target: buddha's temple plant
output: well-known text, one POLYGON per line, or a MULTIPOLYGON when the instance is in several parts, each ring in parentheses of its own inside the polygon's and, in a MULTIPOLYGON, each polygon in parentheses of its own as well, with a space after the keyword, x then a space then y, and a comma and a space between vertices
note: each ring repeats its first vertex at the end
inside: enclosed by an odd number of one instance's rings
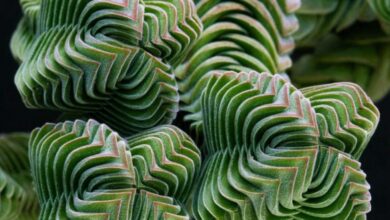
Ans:
POLYGON ((377 127, 381 115, 370 97, 376 100, 384 96, 390 84, 388 56, 390 8, 386 1, 378 0, 368 1, 248 0, 20 0, 23 16, 12 38, 11 49, 20 66, 15 76, 15 83, 25 105, 30 108, 55 110, 63 113, 57 122, 47 123, 28 134, 13 134, 0 136, 0 219, 111 219, 115 220, 140 219, 241 219, 245 220, 296 219, 365 219, 371 208, 370 186, 359 160, 377 127), (298 52, 291 57, 297 43, 298 52))
POLYGON ((368 94, 375 101, 382 99, 390 89, 390 68, 387 63, 390 58, 390 10, 388 2, 383 0, 342 0, 322 1, 302 0, 302 6, 297 12, 300 28, 293 36, 297 41, 298 48, 295 53, 297 58, 290 75, 292 80, 296 85, 301 87, 326 83, 347 81, 359 84, 368 94))
POLYGON ((175 117, 178 110, 179 98, 177 84, 172 71, 173 66, 180 61, 182 56, 199 35, 201 31, 201 25, 191 0, 169 1, 139 0, 121 0, 117 1, 107 0, 98 1, 82 0, 21 0, 24 15, 13 37, 12 48, 14 55, 21 63, 15 77, 15 83, 26 106, 32 108, 51 109, 78 115, 78 117, 92 117, 106 123, 125 134, 132 134, 162 124, 170 124, 175 117))

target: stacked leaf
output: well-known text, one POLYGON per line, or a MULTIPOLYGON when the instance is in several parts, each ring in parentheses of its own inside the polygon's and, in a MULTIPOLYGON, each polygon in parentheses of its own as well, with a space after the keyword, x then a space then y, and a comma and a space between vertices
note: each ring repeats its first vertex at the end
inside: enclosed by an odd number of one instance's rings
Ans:
POLYGON ((192 0, 145 0, 141 1, 124 0, 21 0, 25 16, 22 20, 12 40, 12 48, 15 57, 22 62, 14 80, 25 104, 31 108, 44 108, 93 117, 108 124, 123 134, 130 134, 162 124, 169 124, 175 117, 178 110, 179 97, 176 82, 172 70, 200 34, 201 25, 192 0))
POLYGON ((300 6, 299 1, 292 0, 280 1, 266 0, 262 1, 256 0, 229 0, 225 1, 219 0, 214 1, 204 0, 197 1, 197 9, 203 23, 204 29, 203 33, 190 51, 185 63, 176 69, 175 74, 179 81, 179 90, 181 93, 181 100, 183 104, 182 110, 190 113, 185 116, 185 120, 192 122, 191 127, 199 135, 201 130, 200 125, 194 122, 200 119, 200 97, 203 90, 207 83, 208 79, 213 71, 250 71, 252 70, 260 72, 266 71, 272 73, 282 73, 291 66, 291 60, 288 54, 294 49, 294 40, 290 35, 298 29, 297 19, 293 13, 300 6))
POLYGON ((299 86, 306 86, 326 83, 347 81, 359 84, 370 96, 374 100, 378 100, 385 96, 390 89, 390 67, 387 62, 390 58, 390 37, 381 31, 380 27, 374 24, 363 26, 356 26, 338 35, 329 35, 323 39, 322 43, 317 46, 313 53, 304 53, 297 61, 294 65, 291 72, 291 78, 293 82, 299 86))
POLYGON ((259 74, 255 72, 247 73, 226 72, 222 74, 215 73, 211 76, 202 96, 202 120, 198 122, 203 124, 206 146, 205 151, 209 154, 202 177, 202 181, 194 195, 193 210, 196 219, 364 219, 366 214, 370 209, 370 198, 369 187, 364 173, 360 168, 360 164, 356 159, 364 148, 378 123, 379 113, 372 102, 360 88, 353 84, 338 84, 307 88, 302 92, 277 75, 273 76, 267 73, 259 74))
POLYGON ((57 124, 46 124, 42 128, 34 130, 31 137, 29 153, 33 176, 38 192, 41 208, 40 219, 165 219, 190 219, 182 204, 188 199, 188 194, 199 171, 200 161, 200 153, 190 138, 180 130, 172 126, 158 127, 125 140, 105 125, 92 120, 86 122, 78 120, 74 122, 69 121, 57 124))
POLYGON ((14 134, 2 135, 0 137, 0 219, 4 220, 15 219, 33 219, 37 217, 39 212, 39 206, 37 200, 36 194, 33 188, 32 179, 30 172, 30 168, 28 160, 28 145, 29 135, 22 133, 12 133, 14 134))
POLYGON ((201 163, 200 152, 193 142, 190 137, 179 129, 173 126, 164 126, 147 131, 128 139, 129 148, 133 158, 135 169, 137 173, 137 187, 141 188, 163 195, 172 196, 184 204, 190 195, 191 187, 194 183, 199 171, 201 163))
POLYGON ((373 20, 375 15, 370 10, 366 0, 318 0, 314 1, 310 0, 302 0, 300 9, 296 12, 299 22, 299 31, 296 32, 294 36, 299 46, 308 46, 317 45, 319 40, 327 34, 333 31, 338 32, 350 26, 358 20, 373 20))
POLYGON ((300 25, 300 29, 294 36, 298 43, 298 49, 296 53, 297 60, 294 65, 291 74, 292 81, 297 85, 302 87, 307 86, 333 82, 350 81, 358 84, 376 101, 385 96, 390 89, 390 69, 386 63, 389 58, 390 26, 390 21, 388 14, 390 7, 386 1, 378 0, 369 1, 363 0, 354 1, 346 0, 317 1, 303 0, 301 8, 297 11, 297 15, 300 25))
MULTIPOLYGON (((40 206, 40 219, 300 219, 364 219, 370 208, 370 187, 358 161, 378 125, 379 112, 363 89, 376 99, 383 96, 383 88, 390 88, 389 68, 387 64, 390 27, 386 0, 367 1, 363 0, 302 1, 292 0, 195 0, 196 5, 190 0, 20 0, 24 15, 12 39, 11 48, 14 56, 21 64, 14 80, 25 104, 31 108, 51 109, 65 112, 65 118, 94 118, 102 122, 77 120, 54 124, 49 123, 33 131, 30 138, 28 154, 40 206), (189 136, 178 128, 170 125, 179 110, 179 99, 195 137, 204 139, 203 153, 207 158, 201 172, 201 153, 189 136), (298 89, 289 82, 284 73, 293 65, 289 55, 295 47, 294 36, 300 45, 314 47, 314 53, 299 52, 299 60, 292 72, 292 79, 300 86, 351 80, 362 86, 351 83, 335 83, 298 89), (369 28, 363 32, 354 28, 369 28), (293 36, 300 24, 301 30, 293 36), (362 27, 360 21, 369 22, 362 27)), ((0 161, 1 199, 0 218, 10 219, 36 215, 38 206, 31 188, 27 160, 17 161, 26 157, 27 148, 9 147, 18 144, 24 138, 0 139, 0 147, 6 158, 0 161)))
POLYGON ((20 63, 24 60, 27 55, 29 48, 33 42, 34 36, 36 34, 37 30, 38 15, 40 10, 40 4, 41 0, 19 0, 21 5, 24 15, 19 23, 17 28, 11 40, 11 51, 15 59, 20 63))
POLYGON ((380 113, 371 100, 360 87, 355 84, 349 83, 336 83, 304 88, 301 90, 305 97, 309 99, 312 107, 316 113, 317 123, 320 133, 320 144, 330 146, 349 154, 354 158, 358 159, 362 154, 378 125, 380 113))

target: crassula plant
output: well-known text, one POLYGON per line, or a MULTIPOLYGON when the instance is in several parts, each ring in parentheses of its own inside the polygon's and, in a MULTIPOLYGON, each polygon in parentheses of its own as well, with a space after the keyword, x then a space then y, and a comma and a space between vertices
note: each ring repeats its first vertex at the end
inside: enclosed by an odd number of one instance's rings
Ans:
POLYGON ((369 95, 378 100, 385 93, 375 93, 372 85, 388 73, 381 60, 385 58, 389 18, 385 1, 369 1, 226 0, 20 0, 24 15, 12 39, 11 49, 20 66, 15 77, 15 84, 26 107, 61 111, 62 115, 57 122, 51 122, 35 129, 29 134, 8 134, 0 137, 0 219, 170 219, 260 219, 364 219, 371 208, 370 186, 359 160, 376 129, 380 115, 369 95), (352 34, 357 20, 374 22, 378 32, 369 32, 369 36, 352 34), (295 47, 295 38, 301 50, 305 46, 315 47, 314 52, 298 52, 296 66, 290 56, 295 47), (339 78, 326 74, 332 69, 339 78), (363 59, 376 60, 373 64, 363 59), (349 4, 354 10, 345 10, 349 4), (323 45, 315 45, 321 39, 323 45))
POLYGON ((334 0, 328 1, 320 0, 316 1, 308 0, 302 0, 302 7, 296 12, 300 25, 300 29, 293 35, 297 42, 297 47, 296 54, 297 59, 291 71, 291 78, 295 85, 303 87, 306 86, 333 82, 348 81, 359 84, 368 94, 375 101, 382 99, 390 89, 390 68, 387 61, 390 57, 390 10, 388 1, 384 0, 334 0))

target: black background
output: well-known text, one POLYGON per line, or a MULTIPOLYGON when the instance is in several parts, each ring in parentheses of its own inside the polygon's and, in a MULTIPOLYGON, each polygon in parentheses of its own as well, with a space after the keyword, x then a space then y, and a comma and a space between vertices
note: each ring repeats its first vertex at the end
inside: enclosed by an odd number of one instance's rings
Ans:
MULTIPOLYGON (((59 114, 55 112, 42 111, 26 109, 21 100, 17 92, 13 81, 17 66, 13 59, 9 49, 9 43, 12 33, 16 27, 17 23, 21 16, 21 12, 17 0, 10 0, 2 3, 0 9, 1 22, 0 31, 1 38, 0 53, 0 112, 0 133, 19 131, 28 131, 48 121, 54 121, 59 114)), ((378 106, 381 112, 381 119, 379 127, 370 144, 367 148, 361 160, 363 170, 367 173, 369 182, 371 186, 372 200, 372 210, 368 217, 371 219, 387 219, 390 215, 390 125, 390 95, 379 103, 378 106)))

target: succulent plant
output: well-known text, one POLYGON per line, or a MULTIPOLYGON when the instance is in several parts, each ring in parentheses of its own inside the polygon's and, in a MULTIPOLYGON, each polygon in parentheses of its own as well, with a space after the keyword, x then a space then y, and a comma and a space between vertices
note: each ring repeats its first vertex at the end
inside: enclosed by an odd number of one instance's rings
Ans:
POLYGON ((27 146, 28 134, 0 137, 0 149, 4 155, 0 162, 1 198, 0 219, 171 219, 364 219, 371 208, 370 186, 358 161, 377 127, 380 115, 368 94, 376 100, 382 97, 390 86, 389 68, 387 64, 390 27, 390 14, 385 0, 329 1, 289 0, 76 0, 20 0, 24 15, 13 36, 11 46, 13 55, 20 65, 15 77, 15 83, 26 107, 56 110, 64 113, 59 123, 48 123, 32 132, 27 146), (189 126, 195 141, 178 127, 171 125, 180 109, 183 113, 185 126, 189 126), (296 65, 289 71, 296 39, 299 46, 312 48, 298 51, 296 65), (368 28, 358 34, 356 28, 368 28))
POLYGON ((322 43, 315 48, 314 53, 304 53, 297 61, 294 65, 291 71, 291 79, 296 85, 304 87, 310 85, 326 83, 347 81, 359 84, 370 96, 375 101, 379 100, 385 96, 390 89, 390 68, 387 64, 387 61, 390 57, 390 37, 382 32, 374 24, 355 27, 339 35, 332 34, 325 37, 322 43), (355 33, 362 33, 360 35, 355 33))
POLYGON ((301 6, 296 12, 300 27, 298 31, 294 35, 295 40, 296 38, 298 46, 309 46, 316 45, 319 39, 331 32, 338 32, 345 29, 354 23, 359 20, 373 20, 375 16, 369 8, 368 1, 364 0, 320 0, 316 1, 308 0, 301 0, 301 6))
POLYGON ((199 219, 310 219, 314 218, 335 219, 362 219, 370 209, 370 199, 369 186, 357 160, 366 146, 378 123, 379 113, 372 102, 359 86, 349 83, 340 83, 310 87, 299 90, 281 76, 264 73, 213 72, 201 96, 202 118, 197 123, 202 124, 205 144, 203 149, 206 161, 200 174, 200 152, 188 136, 173 126, 163 126, 123 139, 115 132, 103 124, 91 120, 87 122, 80 121, 48 124, 32 132, 30 144, 30 162, 42 209, 40 219, 65 218, 102 218, 107 215, 111 219, 186 219, 192 217, 199 219), (186 203, 191 203, 190 214, 186 207, 186 203))
POLYGON ((188 214, 184 206, 200 169, 201 162, 199 150, 188 136, 176 127, 169 125, 155 128, 125 139, 121 138, 118 134, 105 125, 92 120, 86 122, 78 120, 73 122, 69 121, 57 124, 47 124, 40 128, 33 131, 31 136, 29 153, 33 178, 37 188, 41 208, 40 219, 189 219, 188 214))
POLYGON ((337 0, 329 1, 317 1, 303 0, 302 5, 296 13, 300 24, 300 28, 294 35, 298 45, 298 49, 295 54, 296 60, 290 74, 291 78, 294 84, 301 87, 326 83, 349 81, 359 84, 368 94, 375 101, 381 100, 390 90, 390 70, 385 61, 389 59, 390 25, 390 19, 388 15, 389 8, 383 0, 364 0, 352 1, 348 0, 344 1, 337 0))
POLYGON ((292 64, 289 54, 294 49, 294 41, 291 35, 298 29, 298 22, 293 12, 299 8, 299 1, 292 0, 280 1, 264 0, 266 1, 250 0, 226 1, 218 0, 214 1, 202 0, 196 1, 198 13, 203 23, 204 31, 191 50, 185 62, 175 70, 175 74, 179 82, 179 90, 181 94, 182 105, 181 109, 186 112, 185 120, 191 122, 191 127, 197 136, 201 135, 199 124, 195 123, 200 119, 200 97, 209 77, 213 71, 251 71, 277 73, 283 74, 292 64))
POLYGON ((318 86, 300 91, 279 76, 273 76, 267 73, 259 74, 255 72, 245 73, 226 72, 213 74, 202 96, 202 119, 208 156, 200 185, 194 195, 193 211, 196 219, 364 219, 366 214, 370 209, 370 199, 369 186, 357 159, 378 124, 379 113, 371 101, 358 86, 349 83, 318 86))
POLYGON ((114 1, 110 0, 21 0, 25 16, 21 22, 13 38, 11 47, 15 57, 21 61, 21 65, 15 77, 15 83, 27 107, 51 109, 91 117, 108 124, 123 134, 132 134, 162 124, 170 124, 177 114, 179 99, 176 82, 172 73, 172 69, 199 35, 201 31, 201 23, 198 18, 192 0, 173 0, 165 1, 145 0, 141 1, 127 0, 114 1))
POLYGON ((39 207, 36 194, 32 186, 33 186, 32 178, 30 174, 30 167, 28 157, 28 147, 29 135, 25 133, 11 133, 13 134, 0 135, 0 219, 16 219, 25 220, 37 218, 39 211, 39 207))

